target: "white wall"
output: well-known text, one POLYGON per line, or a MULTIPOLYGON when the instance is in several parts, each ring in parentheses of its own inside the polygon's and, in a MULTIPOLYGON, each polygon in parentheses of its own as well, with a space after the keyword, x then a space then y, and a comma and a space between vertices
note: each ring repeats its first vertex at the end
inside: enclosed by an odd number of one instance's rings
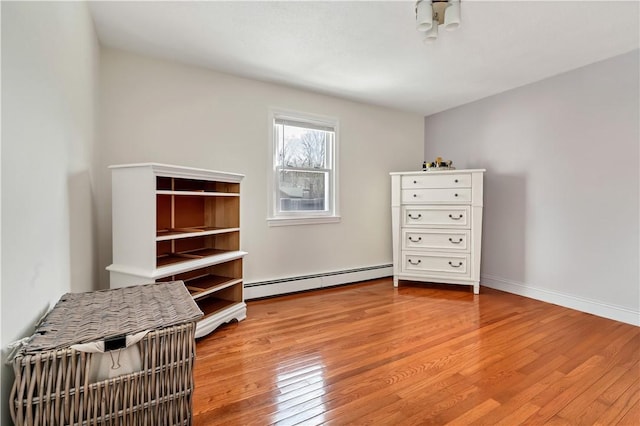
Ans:
POLYGON ((11 369, 4 365, 7 343, 32 334, 35 321, 66 292, 93 290, 97 285, 97 248, 91 184, 91 168, 94 138, 94 110, 96 104, 98 45, 86 3, 46 3, 2 2, 2 309, 2 412, 0 423, 8 425, 8 391, 14 377, 11 369))
POLYGON ((639 231, 639 55, 638 50, 495 96, 425 118, 425 156, 429 159, 439 156, 453 160, 457 167, 485 167, 487 171, 485 185, 485 209, 482 269, 482 284, 635 324, 640 324, 639 231))
MULTIPOLYGON (((142 162, 158 162, 246 174, 242 189, 241 216, 241 247, 250 253, 245 259, 245 283, 391 263, 390 198, 390 171, 413 169, 420 167, 423 148, 423 120, 421 116, 232 76, 194 67, 144 57, 111 49, 103 49, 101 59, 101 127, 98 205, 101 249, 100 266, 104 269, 111 261, 110 175, 107 166, 111 164, 142 162), (270 106, 336 117, 340 120, 339 165, 341 223, 333 224, 272 227, 267 226, 268 110, 270 106)), ((108 286, 107 274, 102 272, 102 284, 108 286)))

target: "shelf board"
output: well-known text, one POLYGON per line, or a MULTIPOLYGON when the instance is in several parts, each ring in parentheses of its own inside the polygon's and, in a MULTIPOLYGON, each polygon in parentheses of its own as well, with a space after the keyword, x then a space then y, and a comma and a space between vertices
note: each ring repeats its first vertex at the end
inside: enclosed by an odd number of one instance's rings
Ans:
POLYGON ((234 285, 242 283, 242 279, 211 275, 200 277, 191 280, 185 281, 185 285, 195 300, 196 300, 223 289, 234 285))
POLYGON ((203 311, 204 315, 203 320, 235 304, 240 302, 216 298, 217 297, 209 297, 200 300, 199 299, 197 303, 201 310, 203 311))
POLYGON ((244 257, 247 253, 239 250, 235 251, 228 251, 212 249, 203 249, 192 252, 159 257, 157 259, 157 267, 153 272, 151 277, 156 279, 174 275, 196 269, 214 265, 238 259, 244 257))
POLYGON ((201 196, 224 197, 238 197, 241 195, 238 193, 216 192, 208 191, 189 191, 161 190, 157 190, 156 193, 158 195, 166 195, 189 196, 201 196))
POLYGON ((178 228, 157 230, 157 234, 156 241, 164 241, 202 236, 221 234, 241 231, 239 227, 231 228, 222 228, 201 226, 201 227, 178 228))
POLYGON ((209 248, 205 248, 201 249, 195 250, 189 252, 173 253, 166 255, 161 256, 157 258, 157 267, 172 265, 178 263, 187 262, 194 259, 200 259, 206 257, 214 256, 223 254, 228 253, 228 251, 209 248))
POLYGON ((193 258, 200 258, 214 256, 229 252, 227 250, 223 250, 212 248, 202 248, 200 249, 194 250, 186 252, 181 253, 182 255, 193 258))

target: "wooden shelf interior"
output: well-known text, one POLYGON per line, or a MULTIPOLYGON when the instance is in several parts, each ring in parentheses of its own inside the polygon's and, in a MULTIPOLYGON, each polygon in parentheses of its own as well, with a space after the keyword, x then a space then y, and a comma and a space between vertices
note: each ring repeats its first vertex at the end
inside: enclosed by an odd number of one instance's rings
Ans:
MULTIPOLYGON (((162 240, 156 242, 157 267, 164 266, 239 250, 240 242, 239 234, 240 184, 223 182, 165 177, 156 177, 156 238, 162 240), (202 232, 202 236, 185 235, 202 232)), ((174 275, 166 279, 183 281, 206 318, 243 301, 242 258, 174 275)))
POLYGON ((186 228, 239 228, 239 205, 240 201, 238 197, 203 197, 195 195, 177 195, 157 194, 156 199, 156 231, 186 228))
POLYGON ((179 280, 184 281, 185 285, 195 299, 198 299, 236 284, 241 284, 242 280, 242 259, 237 259, 232 261, 204 268, 197 269, 172 276, 170 280, 179 280))
POLYGON ((239 194, 240 184, 236 183, 163 177, 156 177, 156 190, 161 191, 171 191, 171 194, 156 194, 156 238, 163 239, 156 242, 157 267, 164 266, 199 258, 216 255, 229 251, 239 250, 239 216, 240 200, 238 196, 215 196, 215 193, 239 194), (212 193, 208 196, 194 195, 194 192, 212 193), (203 232, 203 236, 185 235, 203 232), (179 194, 180 190, 189 194, 179 194))
POLYGON ((217 255, 232 251, 239 250, 239 231, 235 231, 228 233, 186 238, 181 239, 160 241, 156 242, 156 263, 157 267, 164 266, 185 261, 217 255))
POLYGON ((173 236, 177 237, 185 234, 201 232, 203 233, 208 232, 222 231, 223 232, 228 229, 238 229, 236 228, 222 228, 201 226, 199 227, 191 227, 168 229, 161 229, 157 230, 157 237, 173 236))
POLYGON ((203 298, 196 300, 196 302, 204 314, 204 318, 214 314, 235 304, 243 302, 242 295, 242 283, 239 283, 223 289, 203 298))
POLYGON ((156 179, 156 189, 163 191, 174 191, 197 192, 209 192, 230 193, 239 194, 240 190, 240 183, 234 183, 215 181, 198 180, 157 176, 156 179))

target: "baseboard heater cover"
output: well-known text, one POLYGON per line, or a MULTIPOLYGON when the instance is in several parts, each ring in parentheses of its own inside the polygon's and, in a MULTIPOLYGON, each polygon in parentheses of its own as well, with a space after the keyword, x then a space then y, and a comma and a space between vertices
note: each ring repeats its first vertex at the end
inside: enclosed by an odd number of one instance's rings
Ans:
POLYGON ((392 276, 393 272, 393 268, 392 264, 379 265, 317 274, 306 275, 249 283, 245 283, 245 299, 254 299, 296 292, 329 287, 373 279, 392 276))

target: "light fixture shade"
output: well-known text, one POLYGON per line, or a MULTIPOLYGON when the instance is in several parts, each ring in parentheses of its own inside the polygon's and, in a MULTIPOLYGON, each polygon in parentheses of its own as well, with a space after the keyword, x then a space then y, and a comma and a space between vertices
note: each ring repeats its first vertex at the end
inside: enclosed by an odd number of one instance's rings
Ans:
POLYGON ((444 28, 448 31, 452 31, 456 29, 460 26, 460 4, 459 0, 449 0, 449 4, 445 10, 444 23, 444 28))
POLYGON ((438 24, 439 23, 435 22, 431 29, 425 33, 425 37, 423 41, 426 44, 430 44, 436 41, 438 37, 438 24))
POLYGON ((420 0, 416 6, 416 23, 418 31, 429 31, 433 26, 433 15, 432 0, 420 0))

